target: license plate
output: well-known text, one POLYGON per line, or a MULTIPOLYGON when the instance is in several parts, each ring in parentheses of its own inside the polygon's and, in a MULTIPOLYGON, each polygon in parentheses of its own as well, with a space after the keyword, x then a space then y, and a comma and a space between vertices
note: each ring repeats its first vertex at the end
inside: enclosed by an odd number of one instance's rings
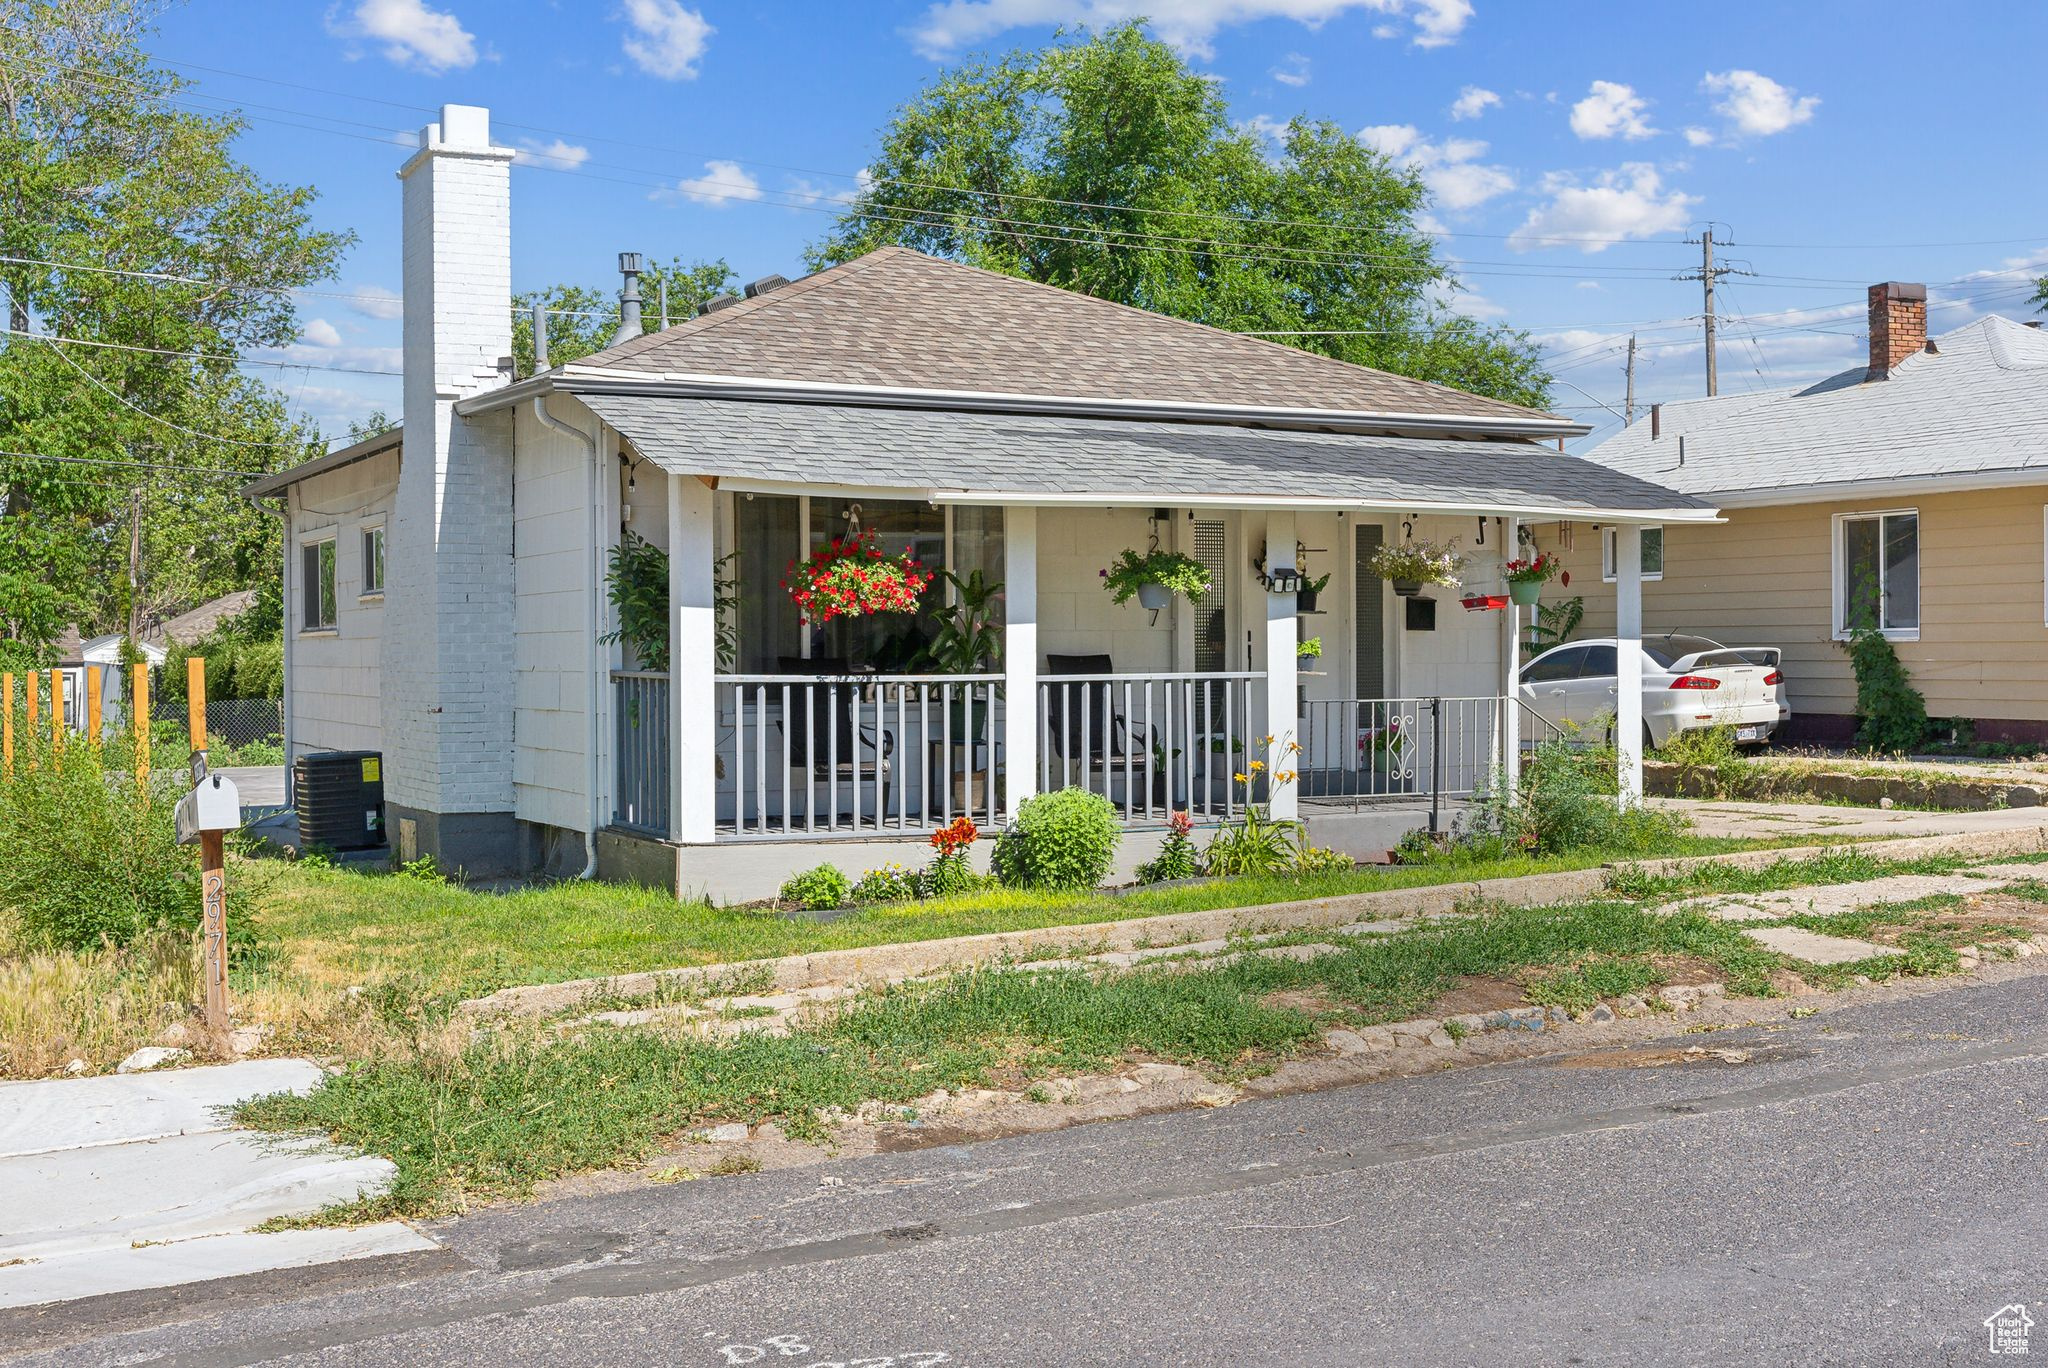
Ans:
POLYGON ((1749 741, 1762 740, 1766 734, 1761 724, 1738 725, 1735 731, 1735 739, 1739 741, 1749 741))

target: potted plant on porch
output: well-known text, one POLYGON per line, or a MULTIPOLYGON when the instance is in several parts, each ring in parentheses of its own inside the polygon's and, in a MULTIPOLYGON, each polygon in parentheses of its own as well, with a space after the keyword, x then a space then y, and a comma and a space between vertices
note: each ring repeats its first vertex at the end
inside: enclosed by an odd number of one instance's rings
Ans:
MULTIPOLYGON (((937 632, 916 661, 918 670, 941 675, 964 676, 990 672, 1001 648, 1001 632, 996 623, 995 607, 1004 586, 977 569, 964 578, 947 570, 938 575, 951 590, 951 602, 937 614, 937 632)), ((976 746, 985 738, 992 703, 987 685, 966 685, 948 701, 948 728, 954 745, 976 746)), ((952 774, 953 806, 958 811, 985 807, 988 769, 969 761, 963 773, 952 774)))
POLYGON ((1452 545, 1423 540, 1384 546, 1375 552, 1369 563, 1370 571, 1392 582, 1395 593, 1407 598, 1417 596, 1425 584, 1436 584, 1452 589, 1458 589, 1464 560, 1452 545))
POLYGON ((1210 587, 1211 579, 1208 567, 1184 553, 1154 549, 1142 554, 1126 547, 1112 565, 1100 573, 1116 604, 1123 604, 1135 595, 1141 607, 1154 612, 1166 607, 1174 593, 1182 594, 1192 602, 1200 602, 1210 587))
POLYGON ((1508 584, 1511 601, 1516 605, 1526 607, 1534 606, 1539 602, 1541 586, 1558 575, 1561 567, 1556 557, 1541 552, 1530 558, 1511 559, 1503 566, 1503 576, 1508 584))

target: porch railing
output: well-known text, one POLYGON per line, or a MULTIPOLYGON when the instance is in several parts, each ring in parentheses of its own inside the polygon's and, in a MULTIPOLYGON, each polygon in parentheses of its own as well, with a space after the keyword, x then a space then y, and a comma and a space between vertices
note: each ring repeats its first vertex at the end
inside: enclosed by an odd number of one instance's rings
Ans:
POLYGON ((1038 690, 1038 791, 1076 785, 1108 796, 1127 821, 1165 818, 1176 809, 1196 816, 1234 818, 1245 793, 1231 778, 1259 754, 1255 739, 1263 734, 1263 712, 1255 711, 1255 691, 1263 691, 1263 675, 1252 672, 1040 675, 1038 690))
POLYGON ((665 838, 670 834, 670 778, 672 766, 670 680, 667 673, 616 670, 613 674, 613 694, 615 787, 614 824, 630 830, 665 838))
POLYGON ((1432 829, 1437 829, 1442 801, 1472 798, 1489 793, 1504 763, 1505 718, 1515 708, 1522 750, 1559 731, 1520 700, 1504 696, 1434 696, 1407 698, 1313 701, 1305 707, 1299 771, 1300 795, 1304 800, 1359 805, 1380 799, 1428 800, 1432 807, 1432 829))
POLYGON ((936 829, 965 814, 987 828, 998 824, 1001 805, 1003 682, 1002 675, 881 675, 735 674, 716 679, 719 829, 737 836, 868 837, 936 829))

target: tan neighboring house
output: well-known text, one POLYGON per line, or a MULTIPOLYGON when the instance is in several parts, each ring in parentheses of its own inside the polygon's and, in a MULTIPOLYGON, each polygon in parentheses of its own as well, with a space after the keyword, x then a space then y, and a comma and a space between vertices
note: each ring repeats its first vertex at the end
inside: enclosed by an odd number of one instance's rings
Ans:
MULTIPOLYGON (((1647 530, 1644 535, 1644 629, 1697 632, 1731 645, 1780 646, 1793 716, 1779 739, 1845 743, 1854 733, 1855 684, 1843 643, 1856 613, 1875 610, 1934 718, 1971 718, 1978 740, 2048 741, 2048 360, 2048 337, 2034 325, 1992 315, 1930 340, 1926 334, 1926 291, 1920 284, 1884 283, 1869 289, 1869 362, 1809 386, 1664 404, 1587 455, 1601 466, 1680 491, 1723 511, 1725 523, 1647 530)), ((1583 595, 1588 609, 1581 635, 1614 631, 1613 528, 1583 523, 1538 525, 1539 545, 1561 552, 1572 583, 1548 596, 1583 595)))

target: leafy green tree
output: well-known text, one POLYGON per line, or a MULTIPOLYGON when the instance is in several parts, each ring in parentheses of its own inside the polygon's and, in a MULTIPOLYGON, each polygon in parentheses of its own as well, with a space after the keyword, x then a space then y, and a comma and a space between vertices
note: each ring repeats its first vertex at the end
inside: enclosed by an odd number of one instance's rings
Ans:
POLYGON ((811 256, 813 267, 841 262, 890 243, 1234 331, 1323 333, 1279 339, 1344 359, 1535 406, 1547 402, 1549 376, 1527 334, 1479 323, 1450 306, 1460 286, 1416 221, 1429 202, 1422 178, 1327 122, 1296 118, 1275 153, 1259 135, 1233 125, 1220 88, 1135 23, 943 72, 884 129, 868 183, 811 256))
POLYGON ((279 552, 277 521, 238 498, 244 474, 285 467, 319 450, 315 433, 290 419, 281 395, 236 368, 244 349, 287 346, 299 333, 289 289, 329 277, 351 237, 311 226, 313 190, 265 183, 232 154, 243 124, 236 116, 195 113, 179 105, 183 79, 151 66, 142 46, 158 6, 148 0, 0 0, 0 256, 10 332, 0 356, 0 452, 0 506, 0 634, 42 650, 73 620, 88 632, 138 626, 274 574, 279 552), (142 576, 130 588, 130 540, 139 520, 142 576))
MULTIPOLYGON (((538 301, 548 308, 547 334, 550 366, 559 366, 607 348, 620 323, 617 292, 564 283, 515 295, 513 352, 516 375, 527 376, 535 372, 531 307, 538 301)), ((649 263, 641 277, 643 329, 649 331, 659 330, 661 290, 665 282, 668 290, 669 320, 672 325, 693 318, 703 304, 727 289, 735 275, 725 261, 685 263, 677 256, 665 264, 649 263)))

